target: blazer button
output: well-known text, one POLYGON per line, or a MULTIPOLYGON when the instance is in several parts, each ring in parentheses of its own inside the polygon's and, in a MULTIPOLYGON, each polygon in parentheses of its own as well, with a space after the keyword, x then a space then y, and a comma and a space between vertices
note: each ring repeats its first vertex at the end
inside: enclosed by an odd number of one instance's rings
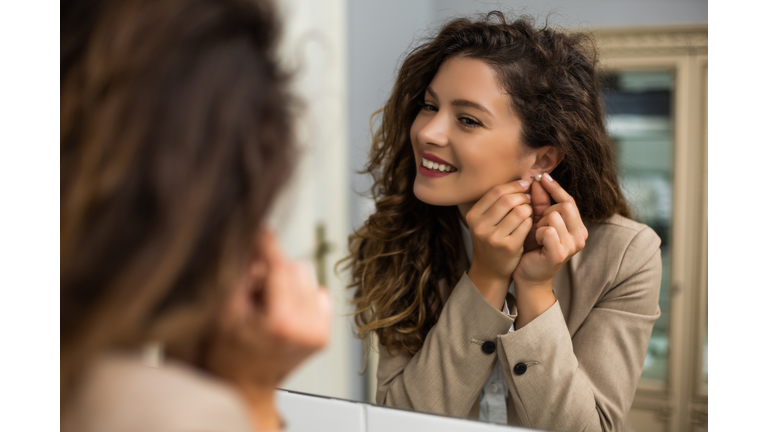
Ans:
POLYGON ((482 351, 486 354, 491 354, 495 352, 495 347, 496 349, 495 343, 491 341, 487 341, 482 344, 482 351))
POLYGON ((522 375, 527 371, 527 367, 526 364, 521 362, 522 363, 518 363, 514 366, 513 370, 516 375, 522 375))

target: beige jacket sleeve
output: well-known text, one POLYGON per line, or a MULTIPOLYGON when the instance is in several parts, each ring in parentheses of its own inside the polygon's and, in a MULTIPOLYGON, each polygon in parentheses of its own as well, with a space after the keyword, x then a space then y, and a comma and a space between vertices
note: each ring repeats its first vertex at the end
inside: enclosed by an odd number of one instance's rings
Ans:
POLYGON ((430 330, 421 349, 412 357, 402 353, 394 356, 389 355, 384 347, 379 344, 380 356, 377 374, 378 387, 376 403, 436 413, 458 416, 467 416, 480 393, 481 389, 491 372, 497 357, 495 354, 486 354, 481 347, 483 341, 497 341, 498 335, 506 333, 514 322, 513 317, 503 313, 492 306, 482 297, 465 273, 461 278, 446 303, 436 325, 430 330))
POLYGON ((661 265, 658 236, 648 228, 640 231, 630 241, 607 287, 591 287, 598 295, 576 328, 568 328, 559 302, 521 329, 511 333, 506 332, 515 318, 497 310, 485 301, 465 274, 454 289, 437 323, 429 333, 422 349, 411 358, 405 355, 389 356, 383 348, 379 365, 377 403, 466 417, 477 399, 496 359, 500 360, 509 388, 513 423, 527 427, 550 430, 585 431, 622 430, 639 379, 653 324, 659 316, 658 297, 661 278, 661 265), (483 341, 495 341, 497 349, 493 355, 485 354, 479 344, 483 341))

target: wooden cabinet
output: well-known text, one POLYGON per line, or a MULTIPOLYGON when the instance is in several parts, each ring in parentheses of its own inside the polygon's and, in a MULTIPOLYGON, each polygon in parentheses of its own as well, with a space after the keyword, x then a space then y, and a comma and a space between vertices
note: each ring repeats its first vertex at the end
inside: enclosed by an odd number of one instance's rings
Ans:
POLYGON ((707 102, 707 27, 703 25, 670 28, 603 30, 595 32, 602 65, 608 126, 615 146, 623 188, 635 211, 636 218, 654 228, 661 237, 664 272, 660 304, 662 316, 656 324, 644 370, 629 417, 636 431, 672 431, 689 432, 707 430, 707 102))

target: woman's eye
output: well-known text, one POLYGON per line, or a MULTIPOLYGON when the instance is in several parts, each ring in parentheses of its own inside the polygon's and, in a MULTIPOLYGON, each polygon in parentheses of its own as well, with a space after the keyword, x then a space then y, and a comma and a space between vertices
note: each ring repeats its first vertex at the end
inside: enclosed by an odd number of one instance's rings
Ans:
POLYGON ((425 102, 420 102, 419 105, 420 105, 422 110, 424 110, 436 112, 438 111, 437 107, 429 103, 425 102))
POLYGON ((478 126, 482 126, 480 122, 470 117, 459 117, 459 120, 462 125, 466 127, 473 128, 478 126))

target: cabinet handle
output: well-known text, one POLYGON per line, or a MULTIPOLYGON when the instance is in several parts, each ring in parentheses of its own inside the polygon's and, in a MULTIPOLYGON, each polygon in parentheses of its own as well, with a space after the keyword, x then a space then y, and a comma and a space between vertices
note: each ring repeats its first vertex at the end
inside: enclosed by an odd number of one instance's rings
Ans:
POLYGON ((326 255, 334 250, 334 245, 327 242, 325 225, 322 221, 316 224, 315 231, 315 242, 314 261, 317 274, 317 280, 320 285, 327 286, 326 267, 326 255))

